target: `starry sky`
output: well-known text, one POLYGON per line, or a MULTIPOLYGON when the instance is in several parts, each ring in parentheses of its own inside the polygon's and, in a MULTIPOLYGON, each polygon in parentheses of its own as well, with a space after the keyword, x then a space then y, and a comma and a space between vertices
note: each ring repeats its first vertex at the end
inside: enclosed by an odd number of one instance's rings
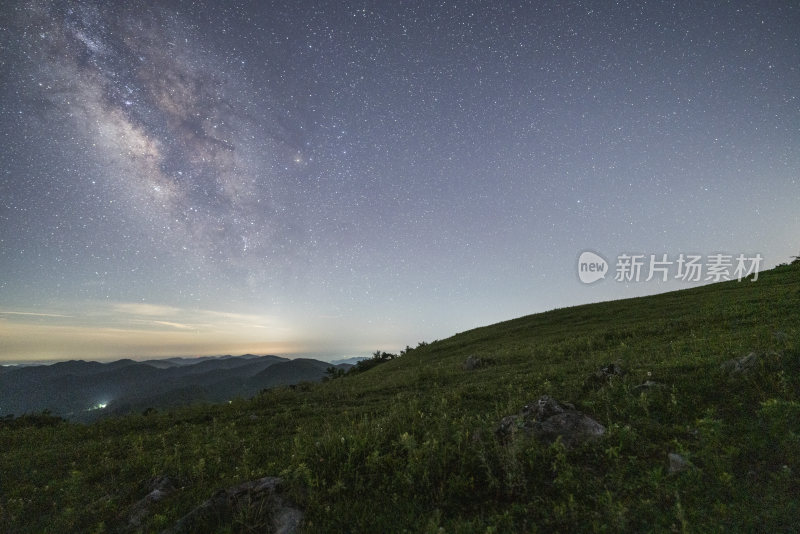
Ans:
POLYGON ((616 282, 611 275, 589 286, 577 278, 577 258, 588 249, 613 262, 619 254, 762 254, 764 270, 800 252, 800 7, 796 2, 312 1, 269 2, 137 1, 11 1, 0 6, 0 360, 140 357, 254 352, 332 358, 390 351, 514 317, 575 304, 655 293, 692 286, 684 280, 616 282))

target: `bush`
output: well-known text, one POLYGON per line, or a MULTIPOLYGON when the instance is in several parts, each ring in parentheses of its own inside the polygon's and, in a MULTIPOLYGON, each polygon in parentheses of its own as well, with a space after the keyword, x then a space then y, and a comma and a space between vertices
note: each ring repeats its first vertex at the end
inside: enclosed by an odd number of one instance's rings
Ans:
POLYGON ((0 428, 28 428, 30 427, 39 428, 56 426, 67 421, 60 417, 52 415, 49 410, 45 410, 37 414, 25 414, 15 418, 13 413, 0 418, 0 428))
POLYGON ((374 352, 372 358, 366 360, 362 360, 348 370, 346 374, 357 374, 368 370, 378 365, 394 359, 398 357, 397 355, 377 350, 379 351, 374 352))

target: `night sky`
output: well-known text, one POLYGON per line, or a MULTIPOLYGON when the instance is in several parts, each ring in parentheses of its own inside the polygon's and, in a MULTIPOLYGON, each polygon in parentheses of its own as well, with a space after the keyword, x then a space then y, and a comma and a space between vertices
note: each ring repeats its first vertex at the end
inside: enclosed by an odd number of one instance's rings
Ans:
POLYGON ((619 254, 763 255, 762 271, 800 253, 800 12, 798 2, 310 2, 101 2, 3 1, 0 22, 0 359, 9 360, 243 353, 307 354, 328 358, 392 351, 505 319, 573 304, 662 292, 708 281, 614 281, 614 263, 619 254), (578 279, 577 259, 587 249, 609 260, 611 275, 589 286, 578 279))

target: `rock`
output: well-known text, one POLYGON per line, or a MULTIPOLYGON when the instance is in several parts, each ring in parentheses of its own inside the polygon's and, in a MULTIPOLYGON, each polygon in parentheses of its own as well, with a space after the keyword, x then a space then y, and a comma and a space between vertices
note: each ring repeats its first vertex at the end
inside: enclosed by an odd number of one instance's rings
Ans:
POLYGON ((606 427, 579 411, 570 403, 556 401, 545 394, 535 402, 524 406, 522 412, 517 415, 506 416, 500 422, 495 434, 502 440, 506 441, 520 433, 527 436, 532 436, 546 443, 553 443, 560 437, 565 446, 573 446, 596 438, 604 434, 606 427))
POLYGON ((127 530, 137 530, 150 513, 152 505, 162 500, 175 491, 175 487, 171 479, 167 476, 161 476, 153 479, 149 485, 150 490, 148 494, 133 505, 130 509, 127 530))
POLYGON ((495 434, 503 440, 512 437, 518 429, 522 428, 522 419, 517 415, 510 415, 502 418, 495 432, 495 434))
POLYGON ((278 534, 292 534, 298 531, 303 518, 303 512, 289 503, 281 494, 280 488, 282 480, 276 477, 265 477, 260 479, 249 481, 233 487, 219 490, 209 499, 184 516, 171 528, 162 534, 192 533, 206 531, 224 521, 229 521, 236 511, 249 507, 254 521, 260 516, 268 521, 267 532, 278 534))
POLYGON ((721 371, 731 374, 738 374, 747 373, 753 369, 758 365, 759 359, 758 355, 754 352, 752 352, 746 356, 733 359, 723 362, 720 367, 721 371))
POLYGON ((468 371, 476 369, 483 367, 484 363, 481 358, 478 358, 474 356, 469 356, 462 365, 463 369, 468 371))
POLYGON ((687 470, 691 467, 690 463, 686 458, 679 454, 675 453, 668 453, 669 465, 669 473, 675 473, 687 470))
POLYGON ((624 376, 625 372, 619 364, 615 363, 611 363, 602 367, 596 371, 584 381, 584 389, 595 389, 601 387, 609 382, 616 377, 624 376))
POLYGON ((557 415, 576 411, 573 404, 566 402, 559 402, 547 395, 543 395, 534 403, 529 404, 523 407, 522 414, 527 417, 532 417, 539 421, 543 421, 557 415))

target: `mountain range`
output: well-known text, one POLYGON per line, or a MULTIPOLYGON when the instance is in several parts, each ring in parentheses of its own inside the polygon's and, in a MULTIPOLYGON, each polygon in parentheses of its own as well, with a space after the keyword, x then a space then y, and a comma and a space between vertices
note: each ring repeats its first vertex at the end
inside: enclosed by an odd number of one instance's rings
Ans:
MULTIPOLYGON (((260 356, 248 354, 240 356, 230 356, 187 358, 180 357, 137 362, 128 358, 107 363, 93 361, 73 360, 47 365, 37 365, 0 368, 0 415, 32 413, 47 410, 55 415, 77 421, 90 421, 106 415, 116 415, 153 408, 162 408, 199 402, 223 402, 239 397, 250 397, 264 389, 307 381, 320 381, 332 364, 318 360, 305 358, 291 359, 272 355, 260 356)), ((349 368, 349 364, 339 364, 334 367, 349 368)))

